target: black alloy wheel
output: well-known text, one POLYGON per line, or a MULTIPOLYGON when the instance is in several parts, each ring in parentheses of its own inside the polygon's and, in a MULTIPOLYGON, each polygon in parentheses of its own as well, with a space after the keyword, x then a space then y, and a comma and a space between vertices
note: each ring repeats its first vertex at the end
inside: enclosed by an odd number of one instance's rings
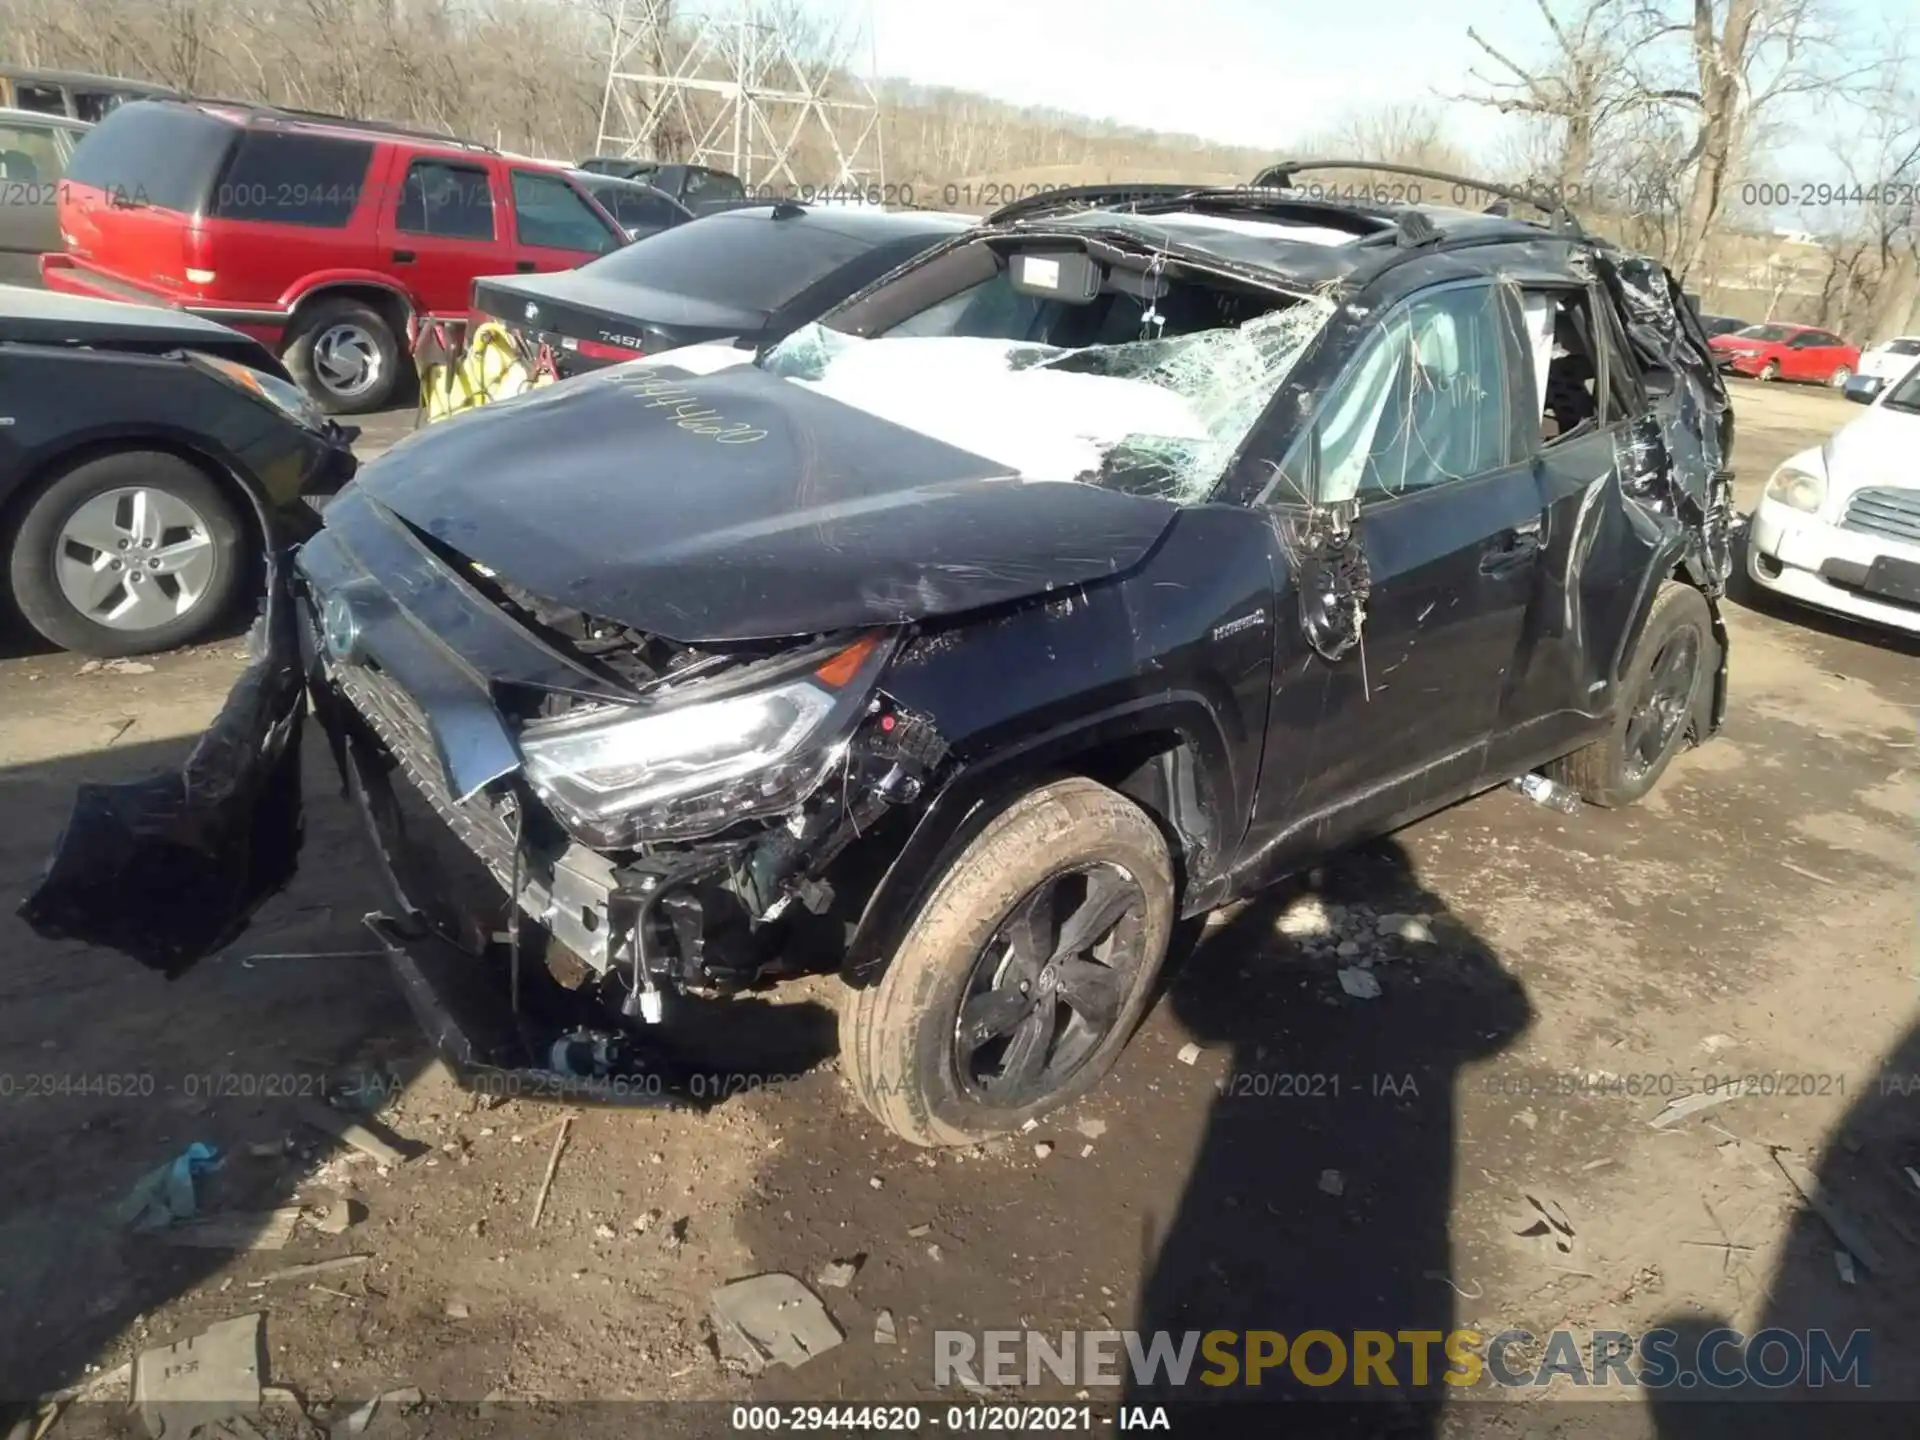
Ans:
POLYGON ((994 1107, 1021 1108, 1062 1087, 1111 1034, 1146 957, 1144 945, 1146 897, 1138 881, 1118 865, 1103 861, 1051 875, 1019 901, 976 959, 953 1024, 953 1057, 962 1091, 994 1107))

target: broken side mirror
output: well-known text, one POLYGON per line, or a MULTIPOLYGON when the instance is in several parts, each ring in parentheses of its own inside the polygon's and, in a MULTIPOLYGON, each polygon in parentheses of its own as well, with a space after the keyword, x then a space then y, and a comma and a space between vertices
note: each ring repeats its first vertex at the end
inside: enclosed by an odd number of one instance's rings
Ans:
POLYGON ((1871 404, 1882 388, 1883 382, 1879 376, 1855 375, 1850 378, 1842 388, 1842 395, 1846 400, 1861 404, 1871 404))

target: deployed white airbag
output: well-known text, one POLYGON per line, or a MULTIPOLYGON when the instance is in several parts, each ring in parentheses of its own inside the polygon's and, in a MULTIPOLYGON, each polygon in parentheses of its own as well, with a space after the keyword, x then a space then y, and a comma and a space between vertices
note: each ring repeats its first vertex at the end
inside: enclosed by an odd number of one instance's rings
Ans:
POLYGON ((1031 480, 1071 481, 1099 468, 1107 452, 1129 436, 1141 434, 1203 442, 1209 433, 1191 403, 1184 397, 1143 380, 1054 370, 1038 365, 1016 370, 1008 367, 1015 356, 1058 353, 1018 342, 954 337, 912 337, 860 343, 835 354, 819 380, 796 382, 862 410, 1002 463, 1031 480))

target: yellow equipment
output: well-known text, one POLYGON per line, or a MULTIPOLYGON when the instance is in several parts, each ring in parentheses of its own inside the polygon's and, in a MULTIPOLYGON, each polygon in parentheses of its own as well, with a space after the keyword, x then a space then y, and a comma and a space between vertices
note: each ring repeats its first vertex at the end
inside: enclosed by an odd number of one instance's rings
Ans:
POLYGON ((535 347, 497 321, 487 320, 469 331, 464 320, 429 319, 417 326, 413 347, 420 392, 418 424, 429 423, 551 383, 558 377, 545 346, 535 347))

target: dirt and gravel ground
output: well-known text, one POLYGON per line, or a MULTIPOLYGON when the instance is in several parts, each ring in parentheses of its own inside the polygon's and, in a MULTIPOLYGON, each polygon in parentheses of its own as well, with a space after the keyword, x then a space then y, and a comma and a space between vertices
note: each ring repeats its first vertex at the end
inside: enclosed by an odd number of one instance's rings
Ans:
MULTIPOLYGON (((538 1228, 530 1220, 556 1135, 554 1110, 517 1100, 486 1109, 435 1066, 359 923, 375 894, 321 756, 309 755, 310 832, 301 877, 233 951, 170 983, 113 954, 38 941, 10 913, 54 839, 78 779, 132 775, 177 760, 238 669, 237 640, 106 669, 16 647, 0 670, 0 1154, 0 1396, 26 1399, 228 1316, 264 1310, 270 1374, 314 1411, 406 1385, 442 1401, 610 1398, 930 1400, 934 1329, 1387 1329, 1816 1325, 1872 1329, 1878 1390, 1920 1395, 1920 1194, 1900 1168, 1920 1164, 1920 1008, 1916 1004, 1917 647, 1810 615, 1733 604, 1732 710, 1723 738, 1678 760, 1658 793, 1639 808, 1563 815, 1497 791, 1329 866, 1320 893, 1286 889, 1214 920, 1110 1080, 1080 1107, 1028 1135, 970 1152, 925 1154, 890 1140, 858 1110, 835 1070, 825 985, 761 1006, 739 1071, 773 1078, 704 1115, 587 1111, 572 1119, 538 1228), (198 1140, 231 1157, 201 1188, 214 1212, 358 1199, 365 1216, 340 1236, 302 1224, 282 1249, 226 1254, 119 1231, 104 1213, 140 1175, 198 1140), (864 1255, 851 1287, 821 1292, 848 1341, 799 1369, 746 1379, 715 1357, 706 1313, 715 1284, 769 1269, 802 1275, 864 1255), (392 1167, 337 1151, 298 1120, 298 1104, 350 1076, 385 1078, 380 1120, 422 1152, 392 1167), (1811 1167, 1868 1232, 1882 1266, 1840 1279, 1831 1236, 1797 1199, 1768 1147, 1811 1167), (1761 1077, 1760 1091, 1663 1131, 1646 1123, 1675 1092, 1739 1074, 1761 1077), (336 1274, 256 1284, 277 1267, 352 1253, 372 1259, 336 1274), (1436 944, 1377 937, 1382 913, 1427 915, 1436 944), (1381 983, 1378 999, 1348 997, 1334 973, 1357 953, 1381 983), (1528 1238, 1544 1208, 1567 1224, 1528 1238), (873 1339, 883 1309, 900 1343, 873 1339)), ((1822 392, 1744 387, 1738 392, 1742 510, 1776 461, 1857 413, 1822 392)), ((1454 1407, 1460 1433, 1545 1433, 1539 1402, 1454 1407)), ((1609 1408, 1609 1434, 1698 1435, 1674 1406, 1609 1408)), ((371 424, 369 448, 405 432, 407 416, 371 424)))

